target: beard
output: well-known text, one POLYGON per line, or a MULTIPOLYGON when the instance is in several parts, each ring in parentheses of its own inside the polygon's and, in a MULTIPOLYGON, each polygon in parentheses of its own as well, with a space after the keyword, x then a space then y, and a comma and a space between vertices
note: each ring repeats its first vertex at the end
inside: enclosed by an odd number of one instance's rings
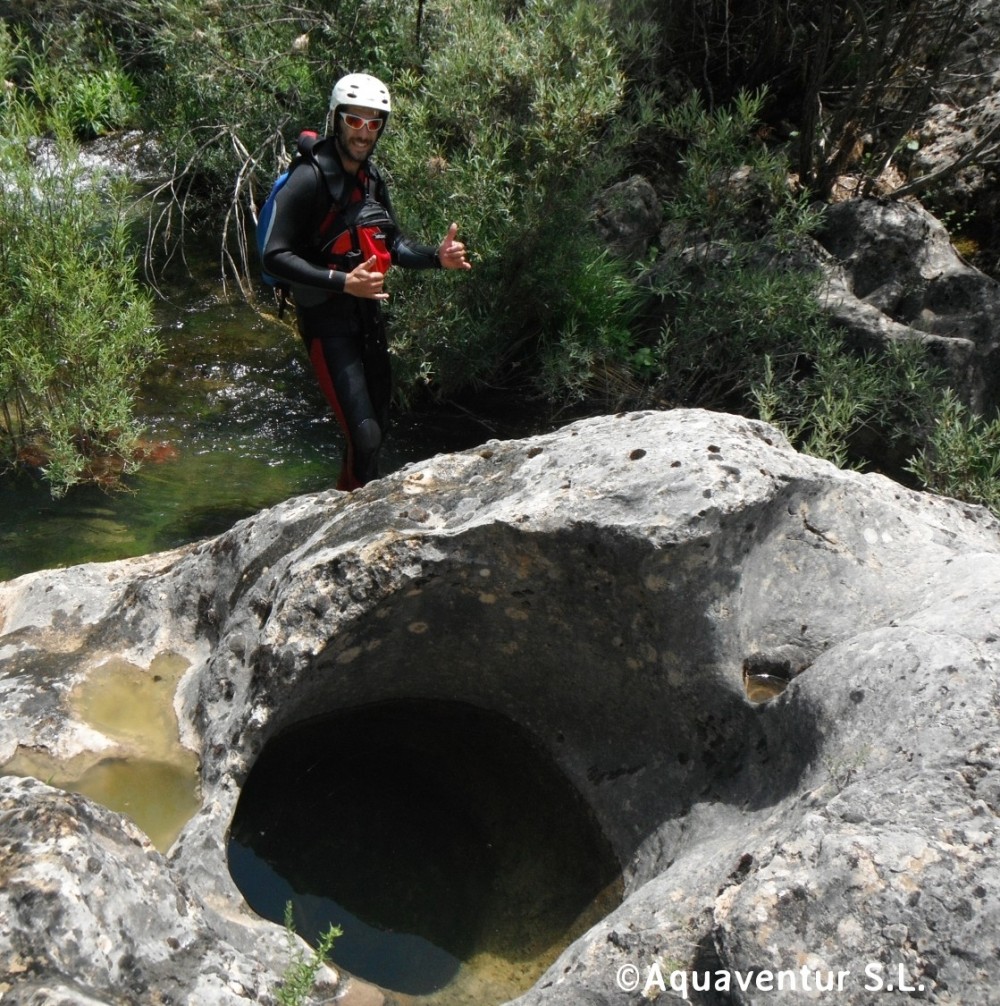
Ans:
POLYGON ((365 136, 351 135, 347 127, 339 122, 335 137, 335 145, 342 158, 354 164, 361 165, 369 158, 374 150, 377 140, 365 136))

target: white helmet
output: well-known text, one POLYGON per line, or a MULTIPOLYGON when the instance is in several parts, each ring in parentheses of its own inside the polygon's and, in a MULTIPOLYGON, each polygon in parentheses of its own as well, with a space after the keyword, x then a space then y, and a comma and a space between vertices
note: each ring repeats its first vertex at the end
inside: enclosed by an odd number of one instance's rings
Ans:
POLYGON ((383 112, 386 118, 391 110, 391 98, 386 85, 372 75, 362 74, 350 74, 337 81, 332 90, 330 101, 330 111, 335 112, 342 105, 355 105, 383 112))

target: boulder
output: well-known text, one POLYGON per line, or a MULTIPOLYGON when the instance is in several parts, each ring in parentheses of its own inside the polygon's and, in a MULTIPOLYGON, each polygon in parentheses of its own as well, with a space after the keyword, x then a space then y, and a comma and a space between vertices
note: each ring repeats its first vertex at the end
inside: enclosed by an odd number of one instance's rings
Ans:
POLYGON ((828 206, 819 242, 831 258, 819 259, 826 278, 820 298, 833 319, 846 329, 860 347, 877 349, 890 340, 915 340, 927 346, 933 359, 946 370, 954 387, 974 411, 990 414, 1000 403, 1000 283, 965 262, 953 247, 946 228, 919 204, 906 201, 855 199, 828 206))
MULTIPOLYGON (((180 739, 200 760, 199 808, 164 855, 121 815, 32 779, 0 779, 0 971, 9 1003, 272 1003, 289 955, 284 931, 252 914, 226 870, 226 835, 242 785, 267 739, 310 716, 386 699, 453 699, 499 713, 531 732, 587 800, 621 863, 625 890, 622 904, 568 947, 519 1004, 623 1004, 670 989, 694 1002, 797 1002, 836 987, 839 1003, 865 1005, 890 983, 934 1003, 989 1004, 1000 945, 1000 856, 995 841, 1000 803, 999 637, 994 612, 1000 581, 1000 525, 983 510, 905 489, 881 476, 847 472, 795 452, 771 426, 726 415, 680 410, 588 419, 531 440, 500 442, 415 464, 349 495, 331 491, 289 500, 201 543, 152 557, 35 573, 0 585, 0 758, 34 749, 64 762, 117 743, 79 717, 73 691, 111 657, 147 669, 167 653, 188 663, 173 695, 180 739)), ((327 968, 315 999, 377 1003, 379 991, 327 968)))
POLYGON ((220 939, 218 920, 208 920, 202 904, 131 821, 80 796, 56 790, 30 778, 0 778, 0 817, 2 821, 3 925, 0 934, 3 1000, 12 1003, 101 1003, 178 1002, 231 1003, 268 1000, 274 977, 263 961, 278 961, 288 951, 274 940, 273 926, 249 940, 254 920, 244 922, 245 939, 220 939))
POLYGON ((652 184, 644 176, 634 175, 608 187, 596 201, 593 211, 593 221, 598 234, 611 253, 631 264, 644 258, 661 225, 663 214, 659 198, 652 184))

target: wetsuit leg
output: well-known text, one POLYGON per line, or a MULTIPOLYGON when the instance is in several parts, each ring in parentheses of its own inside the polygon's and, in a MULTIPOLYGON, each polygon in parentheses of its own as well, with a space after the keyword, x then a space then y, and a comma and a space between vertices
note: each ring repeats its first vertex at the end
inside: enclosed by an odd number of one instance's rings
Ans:
POLYGON ((362 303, 362 316, 365 329, 364 360, 367 383, 376 418, 384 436, 389 425, 392 385, 390 357, 384 315, 378 302, 367 301, 362 303))
POLYGON ((385 422, 381 405, 383 399, 388 403, 388 393, 383 388, 370 386, 371 368, 365 365, 365 340, 361 324, 350 320, 309 317, 312 312, 299 312, 300 330, 307 342, 310 358, 320 386, 332 409, 345 436, 347 447, 337 488, 351 491, 378 477, 378 458, 385 422))

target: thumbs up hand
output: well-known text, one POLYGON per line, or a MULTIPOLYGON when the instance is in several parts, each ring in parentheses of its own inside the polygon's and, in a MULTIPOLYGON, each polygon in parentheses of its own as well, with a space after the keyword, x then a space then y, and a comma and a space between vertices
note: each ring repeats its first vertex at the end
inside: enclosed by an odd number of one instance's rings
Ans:
POLYGON ((383 289, 384 275, 377 270, 377 257, 373 255, 357 266, 347 275, 344 286, 345 292, 360 298, 379 300, 388 300, 389 294, 383 289))
POLYGON ((464 244, 456 240, 458 224, 452 223, 438 250, 438 258, 443 268, 448 269, 459 269, 470 270, 472 266, 467 257, 467 252, 464 244))

